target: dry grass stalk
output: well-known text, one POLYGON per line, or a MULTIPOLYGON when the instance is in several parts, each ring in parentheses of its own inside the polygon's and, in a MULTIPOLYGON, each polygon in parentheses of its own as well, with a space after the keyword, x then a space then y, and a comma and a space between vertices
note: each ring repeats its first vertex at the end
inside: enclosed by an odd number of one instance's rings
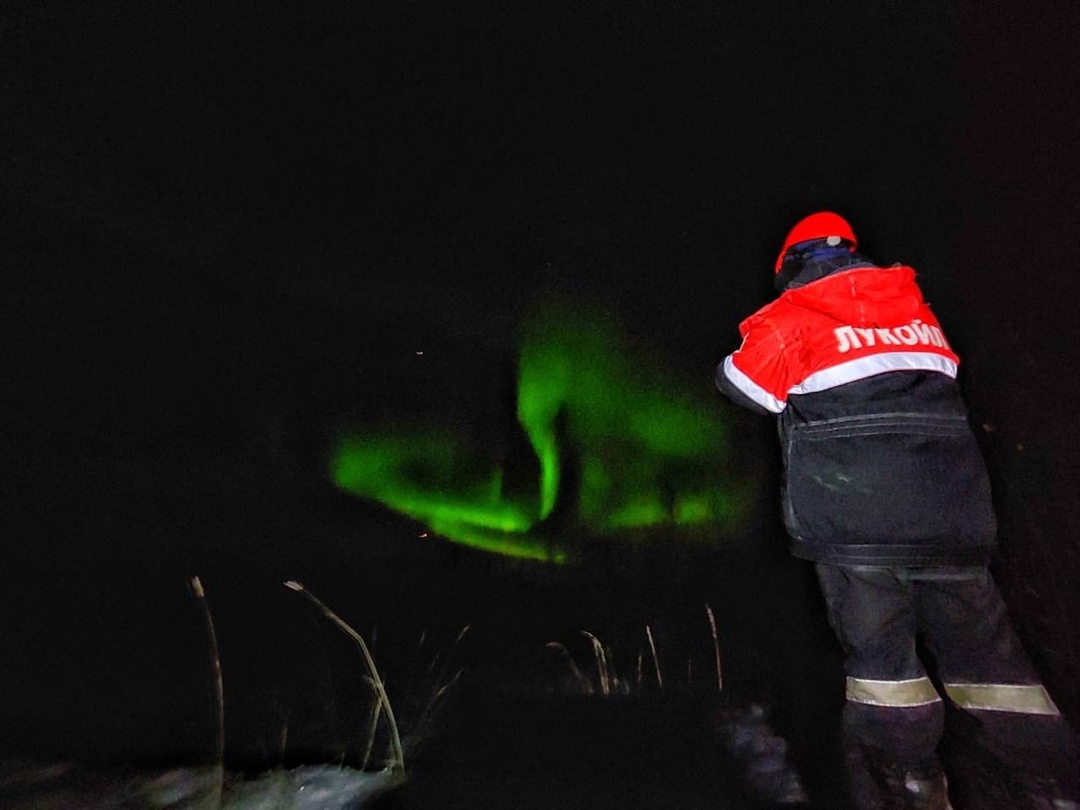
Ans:
POLYGON ((291 580, 284 583, 286 587, 301 593, 331 621, 355 642, 362 653, 367 669, 367 680, 372 687, 378 700, 372 714, 372 721, 369 730, 369 740, 373 740, 375 729, 381 711, 385 710, 390 734, 391 755, 388 769, 404 774, 404 761, 402 745, 398 728, 383 681, 379 675, 372 656, 363 637, 300 583, 291 580))
POLYGON ((590 639, 593 647, 594 654, 597 664, 598 674, 600 685, 602 695, 607 696, 611 694, 611 682, 607 659, 607 655, 601 643, 596 636, 586 631, 582 631, 583 635, 590 639))
POLYGON ((722 692, 723 686, 720 651, 716 621, 711 607, 706 603, 705 607, 709 623, 714 649, 718 690, 722 692))
POLYGON ((212 617, 200 578, 196 575, 190 581, 190 585, 201 609, 206 629, 213 676, 215 695, 216 727, 214 762, 214 784, 209 805, 214 808, 220 808, 224 786, 224 750, 225 744, 223 682, 218 643, 212 617))
POLYGON ((656 648, 650 626, 647 623, 645 626, 646 634, 652 654, 658 685, 661 690, 664 688, 658 656, 656 648))

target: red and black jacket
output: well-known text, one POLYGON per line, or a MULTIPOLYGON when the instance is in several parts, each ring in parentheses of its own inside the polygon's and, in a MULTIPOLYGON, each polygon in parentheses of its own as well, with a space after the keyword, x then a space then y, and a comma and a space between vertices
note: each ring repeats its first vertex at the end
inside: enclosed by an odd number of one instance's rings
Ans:
POLYGON ((818 562, 881 565, 939 565, 983 563, 992 549, 996 529, 986 471, 955 380, 959 362, 916 283, 914 270, 905 266, 882 268, 862 263, 790 289, 741 323, 742 347, 724 360, 717 372, 717 387, 740 405, 777 415, 785 474, 783 498, 784 518, 795 555, 818 562))

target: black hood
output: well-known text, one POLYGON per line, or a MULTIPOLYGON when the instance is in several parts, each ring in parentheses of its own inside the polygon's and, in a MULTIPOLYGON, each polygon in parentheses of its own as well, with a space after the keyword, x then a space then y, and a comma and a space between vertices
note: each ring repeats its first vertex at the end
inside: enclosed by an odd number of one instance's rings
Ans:
POLYGON ((854 246, 851 242, 843 241, 834 246, 827 244, 826 240, 821 239, 807 242, 794 246, 787 251, 780 272, 776 275, 775 288, 780 291, 805 285, 838 271, 858 267, 870 267, 875 266, 873 262, 853 250, 854 246))

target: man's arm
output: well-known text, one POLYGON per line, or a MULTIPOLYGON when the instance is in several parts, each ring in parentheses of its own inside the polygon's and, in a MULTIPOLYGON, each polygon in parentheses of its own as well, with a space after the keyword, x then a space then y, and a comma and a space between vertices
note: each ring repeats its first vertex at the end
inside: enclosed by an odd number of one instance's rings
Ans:
POLYGON ((731 367, 732 362, 730 356, 718 365, 715 378, 716 385, 720 392, 735 404, 741 407, 746 408, 756 413, 774 416, 773 412, 745 394, 728 375, 725 369, 731 367))

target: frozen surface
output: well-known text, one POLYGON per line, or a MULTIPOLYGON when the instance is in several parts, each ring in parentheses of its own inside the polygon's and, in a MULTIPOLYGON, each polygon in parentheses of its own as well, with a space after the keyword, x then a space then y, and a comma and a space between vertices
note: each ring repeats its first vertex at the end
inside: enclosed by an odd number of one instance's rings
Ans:
POLYGON ((232 784, 222 802, 223 810, 279 810, 284 807, 293 810, 349 810, 363 806, 366 801, 397 784, 399 777, 390 771, 374 773, 330 766, 305 766, 289 771, 269 773, 259 778, 232 784))
POLYGON ((139 807, 160 810, 195 810, 201 808, 219 810, 356 810, 365 806, 370 800, 400 783, 400 775, 387 771, 374 773, 333 766, 308 766, 269 772, 254 779, 227 773, 219 804, 214 795, 220 780, 213 768, 179 768, 153 773, 119 775, 87 772, 69 765, 34 766, 23 763, 5 763, 0 776, 0 806, 14 810, 65 810, 69 808, 88 810, 134 810, 139 807))

